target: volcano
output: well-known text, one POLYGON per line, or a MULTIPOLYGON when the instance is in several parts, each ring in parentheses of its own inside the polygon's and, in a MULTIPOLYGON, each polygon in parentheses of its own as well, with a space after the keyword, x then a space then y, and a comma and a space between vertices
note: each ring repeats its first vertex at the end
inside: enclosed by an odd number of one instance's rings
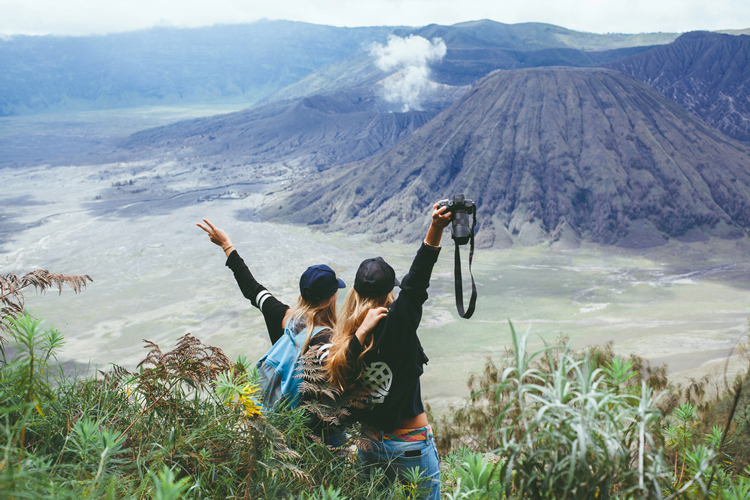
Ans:
POLYGON ((477 242, 484 247, 549 244, 572 246, 584 241, 633 248, 657 247, 672 238, 684 241, 701 241, 712 237, 741 238, 750 226, 750 148, 717 131, 652 88, 623 73, 608 69, 551 67, 494 72, 478 82, 464 96, 390 150, 366 160, 334 168, 290 185, 263 212, 267 218, 317 226, 323 229, 372 234, 377 239, 421 239, 429 205, 436 200, 460 193, 477 202, 477 242))

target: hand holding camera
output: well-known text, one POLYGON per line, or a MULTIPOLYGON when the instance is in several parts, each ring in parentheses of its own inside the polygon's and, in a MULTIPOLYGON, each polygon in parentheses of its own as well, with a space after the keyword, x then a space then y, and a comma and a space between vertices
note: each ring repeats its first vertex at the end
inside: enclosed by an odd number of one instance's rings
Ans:
POLYGON ((451 229, 452 237, 460 246, 473 240, 474 227, 476 223, 476 206, 472 200, 465 199, 464 195, 454 195, 453 199, 440 201, 437 208, 443 207, 447 207, 446 212, 450 212, 452 225, 451 229), (473 217, 473 224, 469 225, 469 217, 470 213, 473 217))

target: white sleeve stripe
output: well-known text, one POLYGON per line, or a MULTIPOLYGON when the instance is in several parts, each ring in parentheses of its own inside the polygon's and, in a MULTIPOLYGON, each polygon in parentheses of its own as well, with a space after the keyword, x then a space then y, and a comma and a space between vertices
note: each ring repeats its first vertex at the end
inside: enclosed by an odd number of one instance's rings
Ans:
POLYGON ((332 346, 332 343, 327 343, 329 344, 324 344, 319 347, 318 352, 319 361, 324 361, 327 357, 332 346))
POLYGON ((262 310, 263 303, 264 303, 267 298, 272 296, 271 293, 266 290, 264 290, 260 292, 256 298, 256 303, 258 304, 258 308, 262 310))

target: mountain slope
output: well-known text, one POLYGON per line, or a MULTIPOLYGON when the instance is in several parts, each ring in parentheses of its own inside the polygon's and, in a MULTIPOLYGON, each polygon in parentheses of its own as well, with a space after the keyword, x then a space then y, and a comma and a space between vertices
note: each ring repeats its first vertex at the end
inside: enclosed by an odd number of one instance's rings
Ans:
POLYGON ((260 21, 242 25, 222 25, 193 29, 159 28, 126 33, 79 37, 39 36, 14 36, 0 41, 0 116, 43 111, 49 109, 98 109, 149 104, 233 101, 254 102, 326 65, 360 51, 363 45, 385 40, 393 29, 386 27, 362 28, 343 28, 284 21, 260 21))
POLYGON ((647 86, 620 72, 603 69, 543 68, 495 72, 476 84, 465 96, 391 150, 363 162, 330 170, 316 181, 309 178, 290 187, 283 197, 264 211, 268 217, 332 229, 410 239, 421 237, 427 204, 459 192, 476 201, 478 206, 479 242, 484 246, 531 245, 548 240, 574 244, 581 239, 630 247, 647 247, 665 243, 667 236, 692 241, 714 236, 739 238, 750 225, 750 149, 724 136, 647 86))
POLYGON ((648 51, 606 66, 629 74, 649 85, 708 123, 735 139, 750 142, 750 36, 721 34, 706 32, 693 32, 682 35, 672 44, 656 47, 648 51))
POLYGON ((122 146, 131 153, 153 155, 159 153, 190 157, 231 166, 237 166, 281 163, 298 170, 324 170, 333 166, 363 159, 389 149, 425 123, 461 95, 465 89, 442 87, 442 101, 426 103, 425 111, 394 113, 390 106, 379 98, 375 88, 360 88, 325 96, 313 96, 297 100, 272 103, 225 115, 181 122, 133 134, 122 146))

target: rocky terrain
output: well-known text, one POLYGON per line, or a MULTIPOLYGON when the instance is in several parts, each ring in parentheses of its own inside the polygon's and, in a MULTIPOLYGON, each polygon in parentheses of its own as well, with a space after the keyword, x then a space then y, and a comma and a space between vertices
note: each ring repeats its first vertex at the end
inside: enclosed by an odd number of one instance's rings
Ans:
POLYGON ((608 64, 608 67, 625 72, 646 83, 709 124, 736 139, 750 143, 750 36, 743 34, 734 35, 705 32, 691 32, 681 36, 673 43, 656 47, 632 57, 608 64))
POLYGON ((391 150, 362 162, 329 170, 318 178, 307 178, 290 186, 282 199, 265 209, 264 214, 272 219, 315 225, 324 228, 410 239, 420 238, 429 202, 462 192, 478 203, 478 241, 485 246, 534 245, 544 242, 573 247, 583 240, 634 248, 654 247, 672 238, 696 242, 710 237, 741 238, 750 226, 750 148, 720 133, 646 85, 623 73, 605 69, 540 68, 494 72, 474 86, 466 95, 391 150))
MULTIPOLYGON (((278 73, 268 89, 296 79, 296 83, 268 96, 265 104, 232 113, 182 121, 138 132, 121 140, 103 133, 85 161, 114 165, 98 173, 112 184, 89 205, 98 214, 142 215, 229 196, 245 196, 267 186, 275 191, 262 217, 357 233, 375 233, 379 239, 414 239, 428 202, 463 192, 479 204, 479 243, 484 246, 535 245, 546 241, 558 246, 576 246, 582 241, 636 248, 659 246, 670 238, 698 242, 711 237, 740 238, 750 226, 748 147, 727 138, 646 85, 612 69, 567 69, 558 66, 590 67, 604 63, 633 74, 715 126, 742 139, 747 102, 744 81, 749 37, 693 32, 668 45, 649 47, 638 44, 669 43, 675 34, 627 35, 590 35, 539 23, 508 25, 485 20, 448 26, 346 32, 350 47, 305 47, 313 61, 298 67, 288 49, 316 36, 322 41, 336 32, 306 24, 283 51, 291 73, 278 73), (445 52, 421 77, 426 90, 411 111, 384 98, 384 89, 404 75, 397 70, 382 70, 364 41, 390 34, 443 40, 445 52), (276 192, 276 183, 294 181, 284 191, 276 192)), ((238 26, 221 31, 203 30, 195 43, 222 46, 237 36, 259 37, 238 26)), ((41 148, 15 146, 10 165, 20 166, 32 158, 45 158, 41 148)), ((184 33, 168 30, 143 35, 171 39, 160 57, 165 57, 184 33)), ((161 75, 169 79, 170 70, 183 64, 178 57, 161 75)), ((257 220, 256 209, 242 212, 241 219, 257 220)), ((259 51, 259 61, 272 61, 271 52, 259 51)), ((74 149, 58 162, 81 158, 74 149)), ((262 28, 280 27, 278 37, 290 26, 271 23, 262 28)), ((38 44, 40 40, 19 39, 18 43, 38 44)), ((0 144, 11 143, 15 136, 7 135, 0 144)), ((198 74, 207 69, 196 62, 198 74)), ((131 42, 139 36, 123 34, 131 42)))
POLYGON ((466 91, 462 88, 443 86, 425 103, 423 111, 394 112, 394 107, 378 97, 376 86, 358 87, 349 91, 272 103, 229 114, 177 123, 133 134, 123 144, 123 149, 134 155, 145 157, 173 154, 193 158, 224 168, 284 164, 301 171, 320 171, 338 165, 367 158, 390 148, 419 128, 466 91))
POLYGON ((627 35, 597 35, 580 33, 550 25, 535 23, 512 25, 484 20, 450 26, 432 25, 417 29, 405 28, 393 29, 397 36, 442 40, 446 45, 447 52, 443 59, 429 63, 429 89, 419 100, 418 107, 403 113, 403 103, 390 103, 384 98, 385 88, 403 76, 396 69, 385 70, 378 66, 375 55, 368 53, 365 47, 350 57, 327 65, 295 83, 265 98, 264 104, 232 114, 178 123, 137 133, 122 143, 122 153, 140 158, 173 156, 204 162, 211 168, 252 168, 269 165, 306 172, 324 170, 333 166, 366 159, 393 147, 461 96, 471 84, 493 70, 555 65, 574 66, 594 66, 647 50, 648 46, 632 46, 639 43, 665 43, 675 38, 673 34, 627 35))

